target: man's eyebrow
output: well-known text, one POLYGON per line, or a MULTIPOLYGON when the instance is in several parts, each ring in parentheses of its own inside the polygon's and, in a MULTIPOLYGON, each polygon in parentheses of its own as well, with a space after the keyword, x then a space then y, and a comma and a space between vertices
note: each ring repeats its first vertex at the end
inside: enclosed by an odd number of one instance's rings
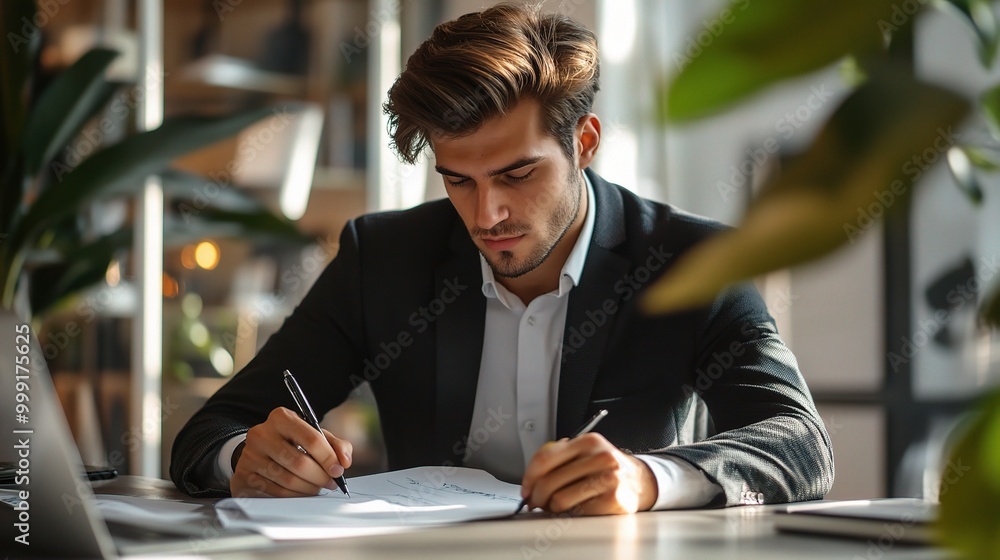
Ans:
MULTIPOLYGON (((498 170, 488 172, 487 177, 493 177, 539 162, 545 158, 541 156, 531 157, 523 158, 498 170)), ((461 173, 455 172, 441 166, 435 166, 435 170, 440 174, 455 177, 469 177, 461 173)))

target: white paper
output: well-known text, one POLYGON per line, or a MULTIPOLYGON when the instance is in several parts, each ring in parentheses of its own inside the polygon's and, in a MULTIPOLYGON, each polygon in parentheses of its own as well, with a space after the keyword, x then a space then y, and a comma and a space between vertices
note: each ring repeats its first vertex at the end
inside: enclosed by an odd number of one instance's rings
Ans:
POLYGON ((223 526, 257 531, 275 540, 325 538, 392 532, 434 525, 440 525, 513 514, 520 501, 519 486, 499 481, 485 471, 456 467, 419 467, 410 469, 348 479, 351 498, 341 493, 325 490, 318 496, 306 498, 232 498, 220 501, 216 507, 223 526))
POLYGON ((205 519, 206 515, 203 505, 163 499, 154 499, 130 496, 102 494, 96 496, 94 501, 98 512, 103 519, 133 524, 139 521, 150 521, 158 524, 192 522, 205 519))

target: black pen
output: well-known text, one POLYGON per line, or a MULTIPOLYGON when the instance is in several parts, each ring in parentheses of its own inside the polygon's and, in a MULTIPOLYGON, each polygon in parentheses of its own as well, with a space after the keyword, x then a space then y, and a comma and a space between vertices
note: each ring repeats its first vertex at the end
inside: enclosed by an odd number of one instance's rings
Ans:
MULTIPOLYGON (((608 411, 605 409, 601 409, 585 424, 568 439, 573 439, 589 432, 606 416, 608 415, 608 411)), ((527 503, 528 499, 527 498, 523 498, 514 513, 515 514, 519 513, 527 503)))
MULTIPOLYGON (((284 382, 292 396, 299 410, 300 416, 320 433, 325 439, 325 435, 313 410, 292 373, 287 368, 284 372, 284 382)), ((349 498, 350 496, 344 476, 334 478, 335 483, 349 498)), ((301 451, 306 452, 301 446, 297 446, 301 451)))

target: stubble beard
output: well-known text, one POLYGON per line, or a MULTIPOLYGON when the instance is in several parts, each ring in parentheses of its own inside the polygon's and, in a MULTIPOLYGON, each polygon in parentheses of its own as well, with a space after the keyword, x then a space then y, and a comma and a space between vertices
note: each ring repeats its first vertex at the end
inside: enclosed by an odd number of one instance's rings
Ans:
MULTIPOLYGON (((582 179, 578 170, 571 169, 567 178, 567 183, 572 194, 571 197, 564 197, 561 203, 549 214, 545 229, 546 236, 530 254, 519 261, 511 251, 500 251, 496 262, 484 254, 484 257, 496 276, 506 278, 518 278, 538 268, 548 257, 569 230, 579 213, 582 199, 582 179)), ((515 235, 527 231, 528 227, 521 227, 499 225, 489 231, 491 236, 515 235)))

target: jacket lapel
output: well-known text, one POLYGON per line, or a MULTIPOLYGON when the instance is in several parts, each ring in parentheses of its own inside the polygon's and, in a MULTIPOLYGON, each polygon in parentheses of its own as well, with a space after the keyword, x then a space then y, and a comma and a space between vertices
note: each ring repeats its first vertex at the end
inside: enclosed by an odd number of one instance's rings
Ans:
POLYGON ((437 457, 449 459, 453 464, 460 465, 464 450, 464 442, 471 424, 481 361, 485 320, 486 300, 481 291, 482 277, 478 251, 459 220, 451 239, 452 257, 437 268, 435 276, 435 298, 444 293, 459 292, 452 302, 445 302, 444 310, 436 319, 436 370, 435 437, 437 457))
POLYGON ((625 236, 622 198, 616 189, 588 170, 588 174, 594 187, 596 206, 594 230, 584 269, 579 284, 570 294, 562 347, 562 361, 559 378, 556 424, 556 438, 567 437, 584 422, 588 402, 614 321, 620 313, 607 314, 607 309, 618 310, 621 304, 622 290, 615 291, 616 284, 623 279, 630 269, 630 261, 612 250, 625 241, 625 236))

